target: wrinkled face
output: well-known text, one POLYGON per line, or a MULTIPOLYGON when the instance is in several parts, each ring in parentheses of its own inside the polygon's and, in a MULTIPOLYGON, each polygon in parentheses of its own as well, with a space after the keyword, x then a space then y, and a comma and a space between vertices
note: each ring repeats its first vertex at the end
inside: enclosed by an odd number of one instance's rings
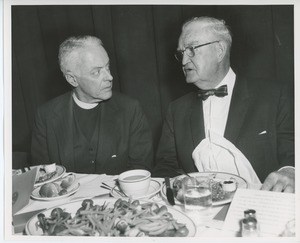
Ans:
MULTIPOLYGON (((210 44, 195 49, 195 57, 189 57, 185 52, 182 60, 182 65, 183 71, 186 77, 186 82, 191 83, 202 89, 207 89, 214 88, 218 84, 214 78, 218 70, 218 64, 217 51, 216 47, 218 44, 218 42, 210 44)), ((188 25, 183 31, 179 39, 178 46, 177 50, 183 50, 187 47, 196 46, 210 42, 217 41, 219 40, 211 34, 209 34, 204 30, 199 27, 199 23, 195 22, 188 25)))
POLYGON ((105 50, 102 46, 91 45, 80 50, 77 54, 77 61, 74 67, 73 73, 75 77, 75 85, 71 84, 75 87, 75 92, 79 100, 88 103, 94 103, 109 99, 112 95, 112 82, 113 78, 110 72, 109 65, 109 58, 105 50))

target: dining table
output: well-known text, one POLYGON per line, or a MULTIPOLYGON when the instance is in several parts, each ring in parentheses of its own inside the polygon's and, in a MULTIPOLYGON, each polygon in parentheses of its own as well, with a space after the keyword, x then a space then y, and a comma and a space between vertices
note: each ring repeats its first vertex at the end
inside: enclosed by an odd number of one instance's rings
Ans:
MULTIPOLYGON (((74 194, 64 198, 56 200, 42 201, 31 198, 26 206, 17 212, 14 216, 15 217, 26 215, 34 216, 31 214, 37 213, 50 208, 56 207, 70 203, 77 200, 82 200, 88 198, 112 198, 111 191, 102 187, 101 188, 102 183, 114 187, 116 183, 118 176, 114 175, 98 174, 87 174, 75 173, 77 179, 80 185, 79 189, 74 194)), ((212 213, 210 219, 200 224, 196 224, 196 232, 195 237, 215 237, 222 236, 221 230, 223 225, 226 213, 228 209, 228 204, 223 205, 215 206, 212 209, 212 213)), ((148 201, 155 202, 161 205, 165 205, 172 208, 184 213, 184 209, 182 206, 178 205, 171 206, 164 197, 162 197, 160 189, 156 194, 151 196, 150 198, 142 199, 148 201)), ((22 225, 16 230, 16 226, 12 228, 12 235, 21 236, 26 234, 24 229, 25 225, 25 220, 22 225)), ((153 178, 162 186, 164 182, 164 178, 153 178)))
MULTIPOLYGON (((86 199, 111 199, 117 198, 116 194, 110 188, 117 188, 117 183, 118 175, 96 174, 90 174, 72 173, 76 176, 79 186, 75 193, 60 199, 39 200, 33 197, 31 197, 27 205, 18 211, 13 215, 12 234, 13 237, 21 237, 26 235, 25 227, 26 223, 30 218, 43 211, 57 207, 63 206, 78 201, 86 199), (107 185, 103 188, 103 183, 107 185)), ((232 237, 237 237, 236 232, 226 231, 227 227, 231 228, 231 224, 235 224, 234 220, 225 226, 225 218, 228 221, 226 217, 232 208, 233 201, 228 201, 227 203, 214 204, 211 210, 211 214, 204 220, 197 222, 192 219, 195 227, 195 233, 193 236, 198 237, 215 238, 227 236, 232 237)), ((245 209, 248 202, 257 203, 253 197, 261 198, 262 202, 266 200, 265 196, 266 194, 270 203, 272 201, 274 208, 279 208, 276 202, 281 200, 284 207, 282 208, 281 216, 287 215, 286 209, 290 210, 289 215, 293 216, 295 211, 293 199, 293 195, 287 195, 264 192, 257 190, 243 189, 236 192, 233 200, 239 192, 251 195, 251 199, 243 199, 243 197, 238 199, 243 201, 236 201, 234 207, 242 207, 240 210, 241 213, 245 209), (289 201, 289 205, 284 202, 289 201)), ((159 185, 159 189, 146 198, 141 199, 139 200, 153 202, 181 212, 181 214, 190 217, 186 212, 183 204, 177 203, 173 206, 169 204, 163 193, 164 178, 151 178, 151 180, 155 180, 159 185)), ((264 208, 264 205, 260 212, 263 217, 263 211, 266 211, 266 216, 269 217, 268 214, 272 213, 273 208, 264 208)), ((275 226, 275 224, 269 226, 269 231, 272 232, 275 226)), ((283 224, 277 229, 281 230, 285 227, 283 224)), ((268 222, 266 228, 268 231, 268 222)), ((271 221, 271 217, 267 220, 271 221)))

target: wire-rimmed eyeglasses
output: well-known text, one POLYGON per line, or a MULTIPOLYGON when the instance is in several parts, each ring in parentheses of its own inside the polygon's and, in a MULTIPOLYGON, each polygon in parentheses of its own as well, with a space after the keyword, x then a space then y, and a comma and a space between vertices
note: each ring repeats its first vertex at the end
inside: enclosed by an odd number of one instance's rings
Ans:
POLYGON ((208 45, 219 42, 220 41, 214 41, 210 42, 194 46, 187 47, 183 50, 177 50, 175 54, 175 57, 177 61, 181 62, 183 58, 184 53, 185 53, 190 57, 194 57, 195 55, 195 49, 208 45))

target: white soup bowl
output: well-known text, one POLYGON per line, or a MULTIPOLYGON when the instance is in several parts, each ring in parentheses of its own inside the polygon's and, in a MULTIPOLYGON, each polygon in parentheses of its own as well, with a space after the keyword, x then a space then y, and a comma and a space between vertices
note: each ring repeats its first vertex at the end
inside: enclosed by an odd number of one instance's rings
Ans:
POLYGON ((150 186, 151 174, 149 171, 140 169, 136 169, 132 170, 129 170, 124 172, 119 175, 118 180, 120 188, 124 193, 128 196, 136 197, 146 195, 150 186))

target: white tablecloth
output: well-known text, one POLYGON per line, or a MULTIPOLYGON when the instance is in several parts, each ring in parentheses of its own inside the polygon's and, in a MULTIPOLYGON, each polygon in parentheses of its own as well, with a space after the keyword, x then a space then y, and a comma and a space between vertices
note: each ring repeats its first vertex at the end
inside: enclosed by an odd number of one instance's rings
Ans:
MULTIPOLYGON (((104 182, 111 186, 115 186, 115 180, 117 176, 102 175, 90 174, 75 174, 80 184, 80 188, 76 193, 69 197, 63 199, 52 201, 42 201, 30 199, 29 203, 24 208, 17 212, 17 214, 20 214, 37 210, 41 209, 45 209, 65 204, 71 201, 77 200, 81 198, 94 197, 94 196, 105 195, 109 198, 109 190, 104 189, 100 187, 102 182, 104 182)), ((204 222, 196 224, 197 230, 196 237, 216 237, 221 236, 221 229, 224 221, 216 220, 212 219, 224 206, 217 206, 212 208, 212 214, 210 218, 204 222)), ((149 199, 155 202, 167 205, 167 202, 161 197, 160 193, 149 199)), ((174 208, 180 211, 185 211, 179 206, 175 204, 174 208)), ((157 181, 163 182, 163 178, 156 178, 157 181)))

